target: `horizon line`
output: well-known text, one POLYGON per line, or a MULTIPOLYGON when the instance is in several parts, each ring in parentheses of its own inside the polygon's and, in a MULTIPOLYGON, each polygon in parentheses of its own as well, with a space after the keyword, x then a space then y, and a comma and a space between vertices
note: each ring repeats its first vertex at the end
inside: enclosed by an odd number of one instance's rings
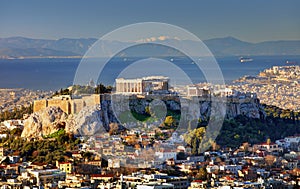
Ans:
MULTIPOLYGON (((210 38, 204 39, 199 39, 202 41, 206 41, 210 40, 219 39, 231 38, 236 39, 243 42, 251 43, 255 44, 265 42, 269 42, 290 41, 300 41, 300 37, 299 39, 282 39, 268 40, 254 41, 256 42, 249 41, 232 36, 228 35, 226 36, 222 36, 210 38)), ((69 37, 53 38, 45 38, 33 37, 23 36, 19 36, 1 37, 0 35, 0 39, 18 38, 32 39, 35 40, 52 40, 52 41, 64 39, 72 39, 76 40, 81 39, 93 39, 98 40, 102 37, 99 38, 93 37, 76 37, 78 38, 73 37, 69 37)), ((188 39, 173 39, 176 40, 181 40, 183 41, 188 39)), ((122 42, 131 42, 131 41, 119 41, 122 42)), ((132 42, 136 42, 137 41, 133 41, 132 42)), ((158 35, 157 37, 159 37, 158 35)), ((167 38, 166 40, 168 40, 167 38)), ((115 41, 117 41, 116 39, 115 41)))

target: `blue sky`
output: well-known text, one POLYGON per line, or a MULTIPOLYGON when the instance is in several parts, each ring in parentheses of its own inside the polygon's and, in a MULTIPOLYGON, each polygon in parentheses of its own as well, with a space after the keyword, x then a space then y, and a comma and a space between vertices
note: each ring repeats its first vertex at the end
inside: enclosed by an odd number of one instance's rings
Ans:
POLYGON ((259 0, 214 0, 176 1, 166 0, 162 1, 156 0, 149 1, 135 0, 116 0, 104 1, 96 0, 92 1, 78 0, 51 0, 47 1, 33 0, 17 0, 13 1, 9 0, 0 0, 0 37, 23 36, 25 37, 55 39, 66 37, 71 38, 84 38, 93 37, 97 38, 119 27, 129 24, 152 21, 157 22, 163 22, 180 26, 188 30, 198 36, 201 40, 210 38, 232 36, 246 41, 257 42, 271 40, 292 40, 296 39, 300 40, 300 0, 267 0, 263 1, 259 0))

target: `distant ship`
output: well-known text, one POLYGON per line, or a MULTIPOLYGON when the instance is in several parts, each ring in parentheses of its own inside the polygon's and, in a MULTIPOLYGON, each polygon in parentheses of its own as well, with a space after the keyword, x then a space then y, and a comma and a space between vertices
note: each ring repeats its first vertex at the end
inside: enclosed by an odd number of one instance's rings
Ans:
POLYGON ((288 60, 287 59, 286 64, 292 64, 296 65, 298 63, 296 61, 292 61, 288 60))
POLYGON ((252 58, 244 57, 240 57, 240 62, 242 63, 247 62, 251 62, 254 60, 252 58))

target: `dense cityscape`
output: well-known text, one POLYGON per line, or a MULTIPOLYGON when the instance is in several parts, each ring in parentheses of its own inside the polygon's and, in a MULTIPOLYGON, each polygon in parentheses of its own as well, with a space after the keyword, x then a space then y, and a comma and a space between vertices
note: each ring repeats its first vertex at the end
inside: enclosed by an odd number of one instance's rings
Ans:
POLYGON ((0 0, 0 189, 219 189, 300 189, 300 4, 300 0, 244 1, 228 0, 224 1, 198 0, 183 1, 177 0, 167 1, 113 0, 107 1, 91 0, 87 1, 49 0, 42 1, 34 0, 0 0))
MULTIPOLYGON (((227 119, 232 120, 244 116, 248 119, 259 120, 269 119, 262 103, 282 108, 287 107, 295 112, 291 119, 295 126, 299 128, 298 103, 299 92, 297 88, 299 80, 299 66, 289 66, 279 67, 275 66, 262 72, 257 76, 246 76, 236 81, 235 85, 228 85, 225 89, 212 91, 213 86, 205 83, 178 89, 181 93, 168 88, 168 77, 155 76, 136 79, 117 79, 115 94, 122 96, 130 96, 131 112, 139 121, 135 123, 128 121, 126 127, 122 126, 121 120, 111 115, 112 106, 110 101, 111 89, 99 84, 94 90, 95 94, 79 97, 69 95, 84 90, 90 91, 95 87, 90 84, 82 87, 76 86, 53 93, 20 89, 1 89, 3 100, 1 104, 3 114, 7 111, 17 111, 24 107, 32 107, 33 113, 28 112, 26 116, 19 114, 14 114, 12 119, 5 120, 2 114, 1 131, 1 180, 0 185, 4 187, 23 188, 31 188, 43 186, 45 188, 135 188, 140 189, 161 188, 190 189, 201 188, 297 188, 299 184, 300 168, 299 170, 300 135, 296 133, 277 138, 273 141, 269 138, 264 138, 256 143, 245 140, 234 145, 221 145, 216 142, 211 141, 207 150, 201 153, 199 145, 204 138, 207 127, 203 121, 203 117, 209 117, 209 111, 204 111, 212 95, 227 98, 227 119), (179 96, 189 99, 197 97, 203 101, 200 107, 202 120, 197 123, 194 129, 188 128, 185 133, 178 133, 180 105, 176 99, 179 96), (169 94, 168 100, 163 101, 167 104, 168 113, 163 121, 154 113, 152 101, 154 96, 169 94), (99 85, 105 93, 97 93, 99 85), (268 98, 271 94, 276 94, 276 97, 268 98)), ((128 116, 128 110, 118 107, 121 112, 119 116, 128 116)))
POLYGON ((285 109, 289 109, 295 111, 299 111, 300 103, 299 99, 300 93, 298 87, 300 79, 300 71, 299 66, 274 66, 261 72, 260 72, 258 76, 246 76, 235 81, 235 85, 231 87, 239 91, 244 91, 255 92, 261 100, 261 102, 267 104, 276 106, 285 109))

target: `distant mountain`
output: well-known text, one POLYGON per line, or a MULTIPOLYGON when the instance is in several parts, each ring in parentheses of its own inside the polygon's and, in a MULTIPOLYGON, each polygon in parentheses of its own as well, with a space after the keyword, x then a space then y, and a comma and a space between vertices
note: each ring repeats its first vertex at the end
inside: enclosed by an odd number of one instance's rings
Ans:
POLYGON ((255 44, 252 48, 246 50, 250 53, 248 54, 269 55, 300 55, 300 41, 269 41, 267 42, 263 42, 255 44))
POLYGON ((234 55, 238 55, 249 54, 248 51, 248 49, 252 47, 254 44, 247 42, 242 41, 238 39, 231 37, 228 37, 224 38, 217 38, 206 40, 203 41, 212 52, 214 55, 219 56, 234 55))
POLYGON ((0 38, 0 57, 11 57, 15 58, 20 57, 37 57, 35 56, 42 57, 55 56, 59 57, 64 56, 62 57, 73 56, 82 56, 97 39, 91 39, 93 38, 85 39, 71 39, 65 38, 57 40, 33 39, 21 37, 12 37, 8 38, 0 38))
POLYGON ((283 41, 269 41, 257 43, 251 43, 242 41, 232 37, 228 37, 224 38, 217 38, 203 41, 208 47, 212 52, 214 55, 219 56, 224 56, 233 55, 237 56, 254 55, 300 55, 300 40, 294 41, 287 41, 289 40, 283 41))
POLYGON ((71 52, 63 51, 59 51, 51 49, 43 48, 28 48, 24 49, 16 48, 1 48, 0 51, 0 59, 1 57, 6 58, 17 58, 36 57, 68 57, 72 56, 72 57, 76 56, 80 56, 81 55, 71 52))
MULTIPOLYGON (((47 57, 51 56, 58 57, 83 56, 87 51, 98 39, 92 38, 83 39, 85 38, 76 39, 64 38, 56 40, 40 39, 35 39, 20 37, 12 37, 8 38, 0 38, 0 58, 41 57, 47 57)), ((296 41, 270 41, 258 43, 251 43, 242 41, 232 37, 226 37, 224 38, 218 38, 206 40, 203 41, 215 56, 237 56, 270 55, 300 55, 300 40, 296 41)), ((102 47, 109 45, 114 48, 117 48, 120 44, 124 44, 124 42, 114 41, 104 41, 99 45, 102 47)), ((179 42, 183 46, 195 46, 197 42, 188 40, 183 40, 179 42)), ((170 44, 174 43, 178 43, 178 39, 164 39, 169 40, 170 44)), ((113 52, 104 52, 109 55, 113 52)), ((156 51, 152 48, 154 52, 156 51)))

